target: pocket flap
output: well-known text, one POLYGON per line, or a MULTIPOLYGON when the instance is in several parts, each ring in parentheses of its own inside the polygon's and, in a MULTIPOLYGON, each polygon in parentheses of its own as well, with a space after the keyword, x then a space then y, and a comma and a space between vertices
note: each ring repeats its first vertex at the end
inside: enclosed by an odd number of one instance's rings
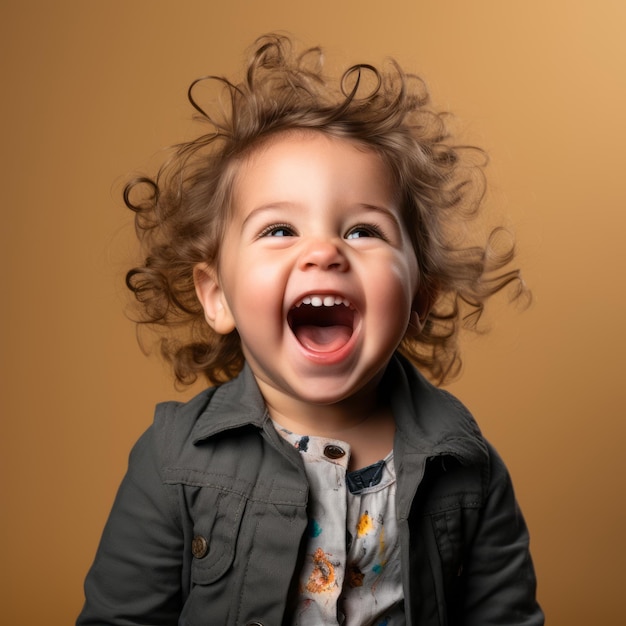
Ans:
POLYGON ((230 492, 221 492, 213 509, 214 516, 208 515, 195 520, 192 544, 187 548, 192 551, 191 577, 194 584, 209 584, 217 580, 224 575, 233 562, 246 499, 243 495, 230 492))

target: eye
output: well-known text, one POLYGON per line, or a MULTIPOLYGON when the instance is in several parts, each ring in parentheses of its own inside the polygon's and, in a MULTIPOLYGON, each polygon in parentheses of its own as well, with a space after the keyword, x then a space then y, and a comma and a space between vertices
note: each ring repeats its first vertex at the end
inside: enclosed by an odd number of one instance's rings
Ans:
POLYGON ((351 228, 346 235, 346 239, 356 239, 366 237, 371 237, 386 240, 386 238, 382 231, 377 225, 371 224, 360 224, 351 228))
POLYGON ((263 229, 259 235, 259 238, 268 237, 290 237, 295 235, 295 231, 290 225, 286 224, 272 224, 263 229))

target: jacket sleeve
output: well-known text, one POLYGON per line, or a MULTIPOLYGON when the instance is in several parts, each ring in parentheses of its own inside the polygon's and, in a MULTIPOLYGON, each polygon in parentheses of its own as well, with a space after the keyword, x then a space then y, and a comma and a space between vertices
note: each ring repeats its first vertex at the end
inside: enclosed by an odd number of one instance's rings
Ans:
POLYGON ((181 606, 181 576, 183 545, 183 535, 177 512, 176 495, 168 491, 174 488, 164 484, 161 478, 155 447, 153 426, 140 439, 131 452, 128 470, 121 485, 102 536, 96 556, 85 582, 86 601, 76 626, 99 625, 133 626, 138 624, 160 626, 177 624, 181 606))
POLYGON ((536 579, 529 549, 529 534, 521 512, 516 501, 509 474, 503 462, 494 449, 490 447, 491 460, 485 506, 482 512, 474 540, 469 548, 464 567, 465 601, 462 623, 466 626, 484 626, 506 624, 510 626, 543 626, 544 616, 536 600, 536 579))

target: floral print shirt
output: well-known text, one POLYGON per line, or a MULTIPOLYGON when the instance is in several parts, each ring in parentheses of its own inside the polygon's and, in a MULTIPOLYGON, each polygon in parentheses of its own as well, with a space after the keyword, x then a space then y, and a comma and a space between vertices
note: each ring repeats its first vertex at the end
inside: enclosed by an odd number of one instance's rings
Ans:
POLYGON ((397 526, 395 510, 396 479, 392 451, 385 459, 365 468, 351 472, 347 471, 351 449, 345 442, 329 438, 297 435, 277 425, 277 431, 301 453, 310 487, 309 504, 309 523, 305 561, 300 575, 299 598, 292 626, 401 626, 405 624, 397 526))

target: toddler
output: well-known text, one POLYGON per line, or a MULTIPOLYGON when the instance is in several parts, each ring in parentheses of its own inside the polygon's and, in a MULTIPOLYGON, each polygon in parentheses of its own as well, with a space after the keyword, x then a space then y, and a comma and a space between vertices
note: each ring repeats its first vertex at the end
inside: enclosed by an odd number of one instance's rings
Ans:
POLYGON ((528 548, 528 534, 505 467, 463 404, 428 381, 442 383, 459 371, 457 340, 461 325, 474 327, 488 298, 508 285, 516 298, 526 294, 519 272, 508 268, 514 252, 497 227, 479 244, 472 228, 483 195, 482 152, 454 144, 443 116, 432 109, 423 82, 391 62, 382 70, 366 64, 349 68, 338 81, 327 77, 319 48, 296 53, 289 38, 272 34, 256 41, 240 83, 213 76, 193 83, 188 97, 209 130, 197 139, 177 146, 173 157, 154 178, 137 179, 126 186, 125 202, 134 212, 145 261, 127 274, 127 285, 137 298, 142 323, 162 331, 161 347, 179 382, 190 383, 201 374, 211 385, 189 402, 158 405, 154 422, 136 445, 85 585, 86 602, 77 624, 154 625, 444 626, 541 625, 544 617, 535 599, 535 578, 528 548), (200 85, 219 85, 210 109, 200 101, 200 85))

